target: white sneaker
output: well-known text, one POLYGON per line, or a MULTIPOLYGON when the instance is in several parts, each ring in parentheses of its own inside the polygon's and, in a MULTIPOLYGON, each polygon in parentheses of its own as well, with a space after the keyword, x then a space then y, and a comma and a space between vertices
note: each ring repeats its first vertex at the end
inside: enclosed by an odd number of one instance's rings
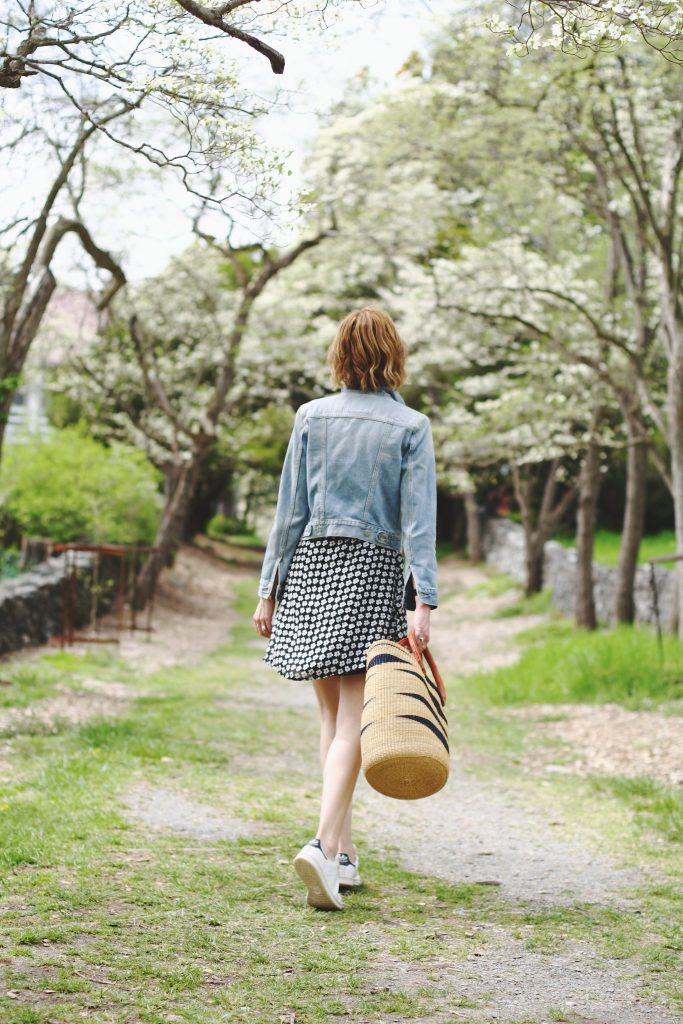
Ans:
POLYGON ((295 870, 308 889, 307 901, 309 905, 318 909, 329 910, 343 910, 343 903, 339 893, 339 872, 337 860, 329 860, 323 852, 320 840, 313 839, 300 850, 293 862, 295 870))
POLYGON ((356 857, 356 863, 352 862, 348 854, 344 853, 338 853, 336 859, 339 872, 339 885, 340 889, 350 889, 360 887, 362 882, 359 872, 359 856, 356 857))

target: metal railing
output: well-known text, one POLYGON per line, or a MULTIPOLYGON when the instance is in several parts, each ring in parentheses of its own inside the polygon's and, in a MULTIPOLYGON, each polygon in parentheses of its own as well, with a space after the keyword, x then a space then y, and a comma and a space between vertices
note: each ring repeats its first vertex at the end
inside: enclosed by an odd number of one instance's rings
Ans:
POLYGON ((57 543, 51 548, 55 554, 64 553, 64 563, 62 617, 62 632, 51 638, 51 642, 63 647, 77 642, 94 643, 119 642, 120 633, 126 630, 151 633, 159 555, 159 548, 143 545, 100 545, 81 543, 57 543), (138 611, 137 577, 142 564, 151 555, 155 560, 151 589, 143 612, 138 611), (89 621, 90 633, 78 632, 79 608, 79 583, 86 569, 90 578, 89 586, 90 598, 89 621), (118 560, 118 565, 108 566, 113 572, 103 571, 107 559, 118 560), (102 616, 113 609, 113 622, 104 622, 102 616), (114 588, 113 602, 108 601, 114 588), (113 636, 100 635, 109 631, 113 636))

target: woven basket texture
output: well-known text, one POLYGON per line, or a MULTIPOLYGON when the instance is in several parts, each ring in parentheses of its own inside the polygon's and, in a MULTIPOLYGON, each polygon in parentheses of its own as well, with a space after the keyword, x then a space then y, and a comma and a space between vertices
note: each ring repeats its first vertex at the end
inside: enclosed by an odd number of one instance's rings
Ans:
POLYGON ((449 772, 448 726, 436 685, 422 673, 415 657, 407 649, 392 641, 377 641, 368 648, 364 706, 361 724, 361 749, 364 774, 369 784, 384 795, 399 799, 418 799, 434 794, 446 784, 449 772))

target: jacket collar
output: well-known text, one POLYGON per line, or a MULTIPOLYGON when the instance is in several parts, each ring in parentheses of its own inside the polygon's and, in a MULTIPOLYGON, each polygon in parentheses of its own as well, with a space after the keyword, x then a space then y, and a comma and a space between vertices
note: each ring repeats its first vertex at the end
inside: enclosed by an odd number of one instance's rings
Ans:
POLYGON ((377 392, 363 391, 360 389, 349 388, 344 385, 341 389, 341 393, 366 394, 384 394, 401 404, 405 404, 404 400, 398 391, 387 388, 382 388, 377 392))

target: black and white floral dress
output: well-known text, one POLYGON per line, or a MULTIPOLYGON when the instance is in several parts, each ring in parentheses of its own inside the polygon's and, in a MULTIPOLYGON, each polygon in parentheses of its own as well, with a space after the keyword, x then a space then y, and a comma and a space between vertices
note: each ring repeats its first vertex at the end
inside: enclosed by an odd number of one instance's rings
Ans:
POLYGON ((402 558, 400 553, 373 543, 346 537, 325 537, 301 541, 296 549, 273 622, 273 629, 264 660, 285 678, 305 680, 357 673, 365 670, 365 658, 368 647, 378 639, 398 640, 407 635, 402 558))

